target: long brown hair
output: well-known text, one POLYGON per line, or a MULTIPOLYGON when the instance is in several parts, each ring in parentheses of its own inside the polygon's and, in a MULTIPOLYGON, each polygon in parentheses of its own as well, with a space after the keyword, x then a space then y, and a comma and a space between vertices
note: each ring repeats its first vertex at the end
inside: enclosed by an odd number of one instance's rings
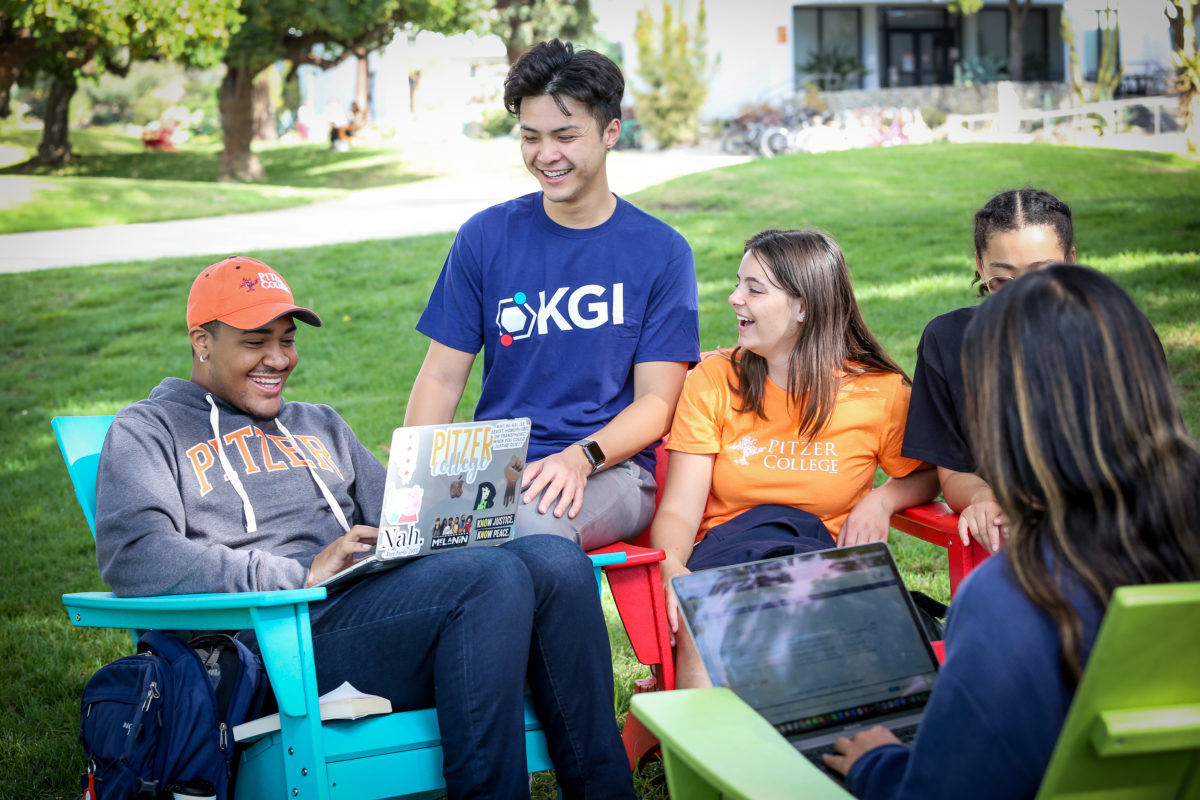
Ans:
POLYGON ((980 474, 992 488, 1010 524, 1007 556, 1021 589, 1050 616, 1059 631, 1061 667, 1073 682, 1082 675, 1082 623, 1063 589, 1064 580, 1076 580, 1103 608, 1118 585, 1200 580, 1200 452, 1186 431, 1160 342, 1148 320, 1113 280, 1087 267, 1058 265, 1027 275, 984 303, 966 332, 963 353, 971 445, 980 474))
MULTIPOLYGON (((826 426, 833 412, 842 383, 841 371, 848 375, 868 373, 897 373, 910 380, 870 332, 855 301, 847 266, 838 244, 826 234, 813 230, 781 230, 767 229, 746 241, 743 253, 754 253, 775 285, 803 303, 805 317, 789 359, 786 391, 792 403, 797 406, 800 438, 813 438, 826 426)), ((740 399, 742 412, 751 411, 764 418, 764 392, 768 369, 764 358, 738 347, 731 355, 736 382, 730 386, 740 399)))

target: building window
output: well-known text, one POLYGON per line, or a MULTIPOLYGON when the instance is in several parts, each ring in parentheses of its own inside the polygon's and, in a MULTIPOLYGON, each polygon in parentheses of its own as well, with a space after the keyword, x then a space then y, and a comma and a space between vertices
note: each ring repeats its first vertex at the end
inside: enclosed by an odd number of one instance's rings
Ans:
POLYGON ((880 49, 884 68, 881 82, 884 87, 894 87, 948 84, 953 82, 953 64, 959 57, 959 31, 957 18, 944 9, 921 7, 885 7, 880 9, 880 49))
MULTIPOLYGON (((1046 8, 1031 8, 1022 31, 1024 80, 1047 80, 1062 72, 1051 67, 1049 14, 1046 8)), ((978 30, 977 47, 978 55, 1002 66, 1007 65, 1008 57, 1009 14, 1006 8, 987 8, 978 12, 978 30)))
POLYGON ((795 73, 797 90, 810 81, 822 89, 860 88, 863 74, 861 39, 861 18, 859 8, 798 6, 793 8, 793 33, 795 73))

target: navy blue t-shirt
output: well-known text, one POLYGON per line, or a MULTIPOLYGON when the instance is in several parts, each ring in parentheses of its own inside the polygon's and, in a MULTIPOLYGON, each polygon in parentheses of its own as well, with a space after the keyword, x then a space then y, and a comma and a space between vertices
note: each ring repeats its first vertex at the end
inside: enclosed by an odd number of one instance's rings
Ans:
MULTIPOLYGON (((532 421, 530 460, 545 457, 597 431, 633 401, 633 365, 653 361, 695 362, 699 356, 698 293, 692 253, 685 239, 668 225, 619 198, 613 215, 601 225, 586 229, 563 228, 546 216, 539 191, 479 212, 461 227, 416 330, 449 347, 472 354, 484 350, 482 385, 476 420, 528 416, 532 421)), ((634 457, 638 464, 654 472, 653 444, 634 457)))
POLYGON ((926 326, 919 344, 902 450, 903 457, 918 459, 959 472, 975 473, 975 465, 970 450, 967 430, 964 381, 961 357, 965 332, 978 306, 969 306, 937 316, 926 326))

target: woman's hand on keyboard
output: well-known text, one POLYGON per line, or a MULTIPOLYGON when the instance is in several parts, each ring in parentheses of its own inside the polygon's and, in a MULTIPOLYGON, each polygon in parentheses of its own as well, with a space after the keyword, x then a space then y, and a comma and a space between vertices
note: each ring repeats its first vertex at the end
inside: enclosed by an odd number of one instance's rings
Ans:
POLYGON ((869 750, 888 744, 901 744, 900 740, 889 730, 881 725, 857 733, 853 738, 842 737, 836 740, 833 745, 834 753, 822 756, 827 767, 845 776, 857 760, 869 750))

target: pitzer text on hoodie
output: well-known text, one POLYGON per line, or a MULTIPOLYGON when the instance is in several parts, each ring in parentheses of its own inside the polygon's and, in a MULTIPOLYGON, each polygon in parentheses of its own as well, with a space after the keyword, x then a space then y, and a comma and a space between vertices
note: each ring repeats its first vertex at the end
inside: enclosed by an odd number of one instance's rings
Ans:
POLYGON ((122 410, 114 420, 103 447, 97 479, 96 546, 101 575, 118 596, 286 589, 304 586, 312 559, 350 524, 378 525, 386 474, 384 467, 356 438, 346 422, 329 406, 285 401, 274 421, 251 418, 191 381, 168 377, 145 399, 122 410))

